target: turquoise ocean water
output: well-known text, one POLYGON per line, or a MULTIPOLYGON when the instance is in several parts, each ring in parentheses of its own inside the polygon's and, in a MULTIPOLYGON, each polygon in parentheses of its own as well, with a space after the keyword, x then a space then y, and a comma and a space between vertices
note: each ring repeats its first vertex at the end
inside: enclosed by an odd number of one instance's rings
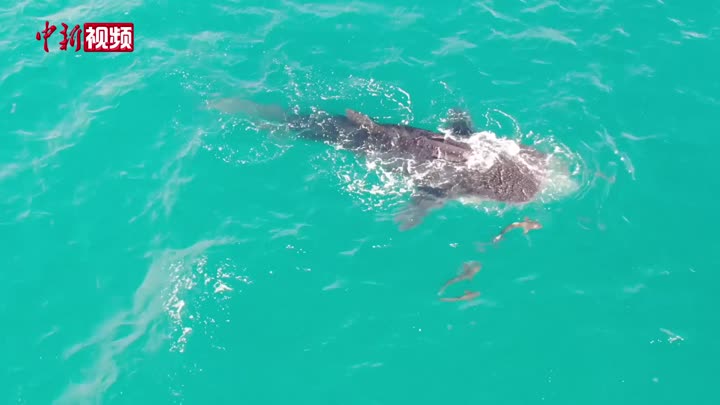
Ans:
POLYGON ((0 403, 7 404, 651 404, 719 404, 720 364, 718 173, 720 138, 720 5, 716 2, 662 0, 370 2, 350 1, 50 1, 0 1, 0 403), (433 213, 418 227, 402 233, 392 219, 409 198, 403 181, 346 152, 260 128, 243 117, 204 108, 209 103, 226 97, 339 113, 350 107, 381 120, 438 129, 451 107, 466 108, 482 136, 517 139, 555 152, 570 170, 557 169, 541 199, 521 208, 452 203, 433 213), (47 54, 34 36, 45 23, 134 22, 136 52, 129 54, 60 53, 55 32, 47 54), (439 302, 437 289, 471 259, 482 263, 482 270, 472 281, 450 287, 446 295, 479 290, 480 299, 463 303, 439 302), (495 247, 478 248, 504 226, 528 215, 545 226, 525 237, 517 230, 495 247))

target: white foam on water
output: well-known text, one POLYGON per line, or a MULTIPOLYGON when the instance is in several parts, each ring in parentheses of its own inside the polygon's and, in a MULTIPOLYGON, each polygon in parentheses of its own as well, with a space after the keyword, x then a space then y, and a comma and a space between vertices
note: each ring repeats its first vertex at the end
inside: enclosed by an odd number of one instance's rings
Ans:
MULTIPOLYGON (((454 171, 464 170, 468 167, 458 167, 454 163, 440 160, 420 165, 411 160, 388 159, 386 155, 378 154, 369 154, 366 159, 356 159, 334 152, 328 157, 336 168, 337 177, 343 190, 351 195, 367 209, 387 208, 404 203, 408 194, 424 179, 440 176, 451 176, 454 171)), ((580 182, 577 178, 583 165, 578 155, 571 153, 568 148, 551 138, 539 139, 533 146, 548 154, 548 163, 546 171, 541 174, 541 188, 533 202, 546 203, 567 197, 578 190, 580 182)), ((515 139, 500 137, 492 131, 483 131, 472 134, 469 138, 463 139, 445 133, 446 137, 469 144, 474 149, 466 165, 479 170, 485 170, 491 167, 501 154, 522 160, 520 144, 515 139)), ((458 198, 458 202, 491 212, 502 213, 507 208, 506 204, 470 196, 458 198)), ((527 163, 530 169, 537 170, 527 163)))

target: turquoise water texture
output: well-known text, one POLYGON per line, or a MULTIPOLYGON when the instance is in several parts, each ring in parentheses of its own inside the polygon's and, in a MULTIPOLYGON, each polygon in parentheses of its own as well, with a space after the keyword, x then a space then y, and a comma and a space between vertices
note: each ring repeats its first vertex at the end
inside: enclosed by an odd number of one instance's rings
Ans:
POLYGON ((13 404, 612 404, 719 404, 720 362, 718 177, 720 137, 720 3, 664 0, 612 1, 313 1, 19 1, 1 0, 0 15, 0 403, 13 404), (400 122, 437 130, 450 108, 459 106, 471 113, 478 133, 540 145, 563 158, 571 175, 558 168, 541 199, 522 207, 453 202, 430 214, 419 227, 401 233, 392 218, 408 202, 407 184, 345 151, 262 128, 242 116, 204 108, 224 97, 341 113, 348 107, 385 122, 400 122), (61 52, 51 38, 49 54, 34 37, 45 23, 132 22, 136 26, 135 53, 115 54, 61 52), (438 288, 472 259, 483 265, 475 279, 449 287, 448 297, 479 290, 478 300, 456 303, 440 302, 438 288), (542 230, 509 233, 501 244, 482 248, 503 226, 527 216, 542 222, 542 230))

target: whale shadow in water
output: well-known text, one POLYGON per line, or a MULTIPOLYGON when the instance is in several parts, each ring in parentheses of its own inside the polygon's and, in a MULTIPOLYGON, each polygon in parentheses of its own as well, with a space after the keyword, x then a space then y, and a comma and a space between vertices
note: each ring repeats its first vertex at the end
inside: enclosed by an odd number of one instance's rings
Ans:
POLYGON ((229 113, 240 113, 282 125, 303 138, 339 146, 360 155, 379 155, 399 161, 412 162, 413 169, 406 169, 406 174, 422 173, 412 193, 409 205, 395 218, 401 230, 410 229, 420 224, 430 211, 442 207, 447 201, 468 198, 497 201, 512 204, 524 204, 533 200, 540 190, 544 174, 547 169, 548 155, 529 146, 518 143, 519 151, 512 155, 506 151, 497 150, 493 163, 487 168, 471 164, 471 159, 478 151, 467 141, 474 132, 469 115, 458 109, 451 110, 447 124, 451 137, 441 133, 407 125, 379 123, 367 116, 349 109, 343 114, 314 113, 310 114, 297 114, 275 105, 264 105, 245 100, 225 99, 212 104, 207 108, 229 113))

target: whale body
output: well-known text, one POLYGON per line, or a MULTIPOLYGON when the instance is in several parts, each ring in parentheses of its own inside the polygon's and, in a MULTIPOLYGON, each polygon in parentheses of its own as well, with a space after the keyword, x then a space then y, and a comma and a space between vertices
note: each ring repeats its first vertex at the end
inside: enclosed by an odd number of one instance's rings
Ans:
MULTIPOLYGON (((297 133, 300 137, 339 146, 360 155, 379 154, 395 159, 411 161, 414 167, 423 168, 424 174, 417 182, 410 204, 405 211, 397 217, 401 230, 409 229, 419 224, 430 210, 442 206, 446 201, 465 197, 503 202, 510 204, 523 204, 532 201, 540 190, 548 155, 526 145, 518 144, 519 150, 514 156, 500 150, 490 167, 479 167, 469 164, 475 151, 470 143, 447 136, 443 133, 406 125, 376 122, 368 116, 349 109, 343 114, 316 113, 312 114, 297 114, 273 105, 262 105, 247 101, 233 100, 214 104, 214 108, 227 112, 243 112, 266 120, 284 124, 288 129, 297 133)), ((468 138, 473 132, 469 117, 458 110, 453 110, 449 130, 454 137, 468 138)))

